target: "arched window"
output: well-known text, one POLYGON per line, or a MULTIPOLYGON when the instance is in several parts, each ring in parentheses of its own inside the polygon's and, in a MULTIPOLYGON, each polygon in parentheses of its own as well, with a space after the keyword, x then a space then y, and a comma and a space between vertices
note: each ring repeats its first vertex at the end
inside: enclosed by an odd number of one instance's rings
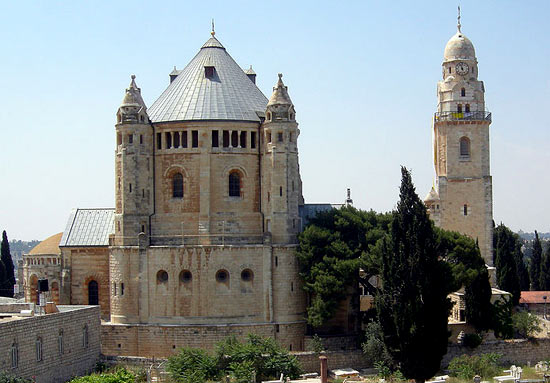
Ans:
POLYGON ((460 156, 463 157, 469 157, 470 155, 470 142, 469 138, 465 137, 462 137, 460 140, 460 156))
POLYGON ((39 336, 36 340, 35 344, 36 356, 36 361, 38 361, 38 362, 43 360, 42 340, 39 336))
POLYGON ((59 355, 63 355, 64 354, 64 350, 63 329, 60 329, 58 335, 58 351, 59 355))
POLYGON ((82 338, 82 342, 83 348, 88 348, 89 344, 89 338, 88 325, 86 324, 83 328, 82 338))
POLYGON ((461 88, 461 96, 464 97, 466 96, 466 92, 465 88, 461 88))
POLYGON ((99 305, 99 296, 98 285, 97 281, 93 280, 91 280, 88 284, 88 304, 91 305, 99 305))
POLYGON ((16 342, 13 342, 11 348, 11 367, 13 368, 17 368, 18 366, 18 346, 16 342))
POLYGON ((462 104, 458 104, 457 108, 457 112, 460 113, 462 113, 462 104))
POLYGON ((183 198, 183 176, 181 173, 177 173, 173 175, 172 180, 173 198, 183 198))
POLYGON ((470 104, 466 104, 465 107, 465 112, 468 113, 470 112, 470 104))
POLYGON ((234 197, 240 197, 241 195, 241 178, 238 172, 234 171, 229 174, 229 180, 228 184, 229 188, 229 196, 234 197))
POLYGON ((169 278, 168 273, 164 270, 159 270, 157 273, 157 284, 162 284, 167 283, 169 278))

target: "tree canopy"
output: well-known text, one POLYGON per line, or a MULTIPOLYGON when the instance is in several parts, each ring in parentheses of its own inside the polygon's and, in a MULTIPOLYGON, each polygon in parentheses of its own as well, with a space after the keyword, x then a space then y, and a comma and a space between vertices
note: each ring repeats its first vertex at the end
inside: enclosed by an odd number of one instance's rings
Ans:
POLYGON ((10 251, 8 238, 5 229, 2 234, 2 239, 0 247, 0 296, 9 297, 13 297, 14 293, 14 286, 16 282, 14 271, 14 266, 10 251))
POLYGON ((397 211, 393 213, 390 233, 379 242, 377 247, 382 261, 381 275, 383 288, 376 298, 376 307, 379 321, 382 327, 386 345, 405 377, 423 381, 431 377, 439 370, 441 361, 446 352, 448 335, 447 322, 451 304, 447 296, 452 290, 447 280, 451 279, 451 270, 447 263, 438 259, 435 233, 426 212, 426 208, 416 193, 408 169, 402 168, 402 178, 400 190, 400 199, 397 206, 397 211))
POLYGON ((514 234, 511 230, 501 223, 494 231, 495 255, 495 266, 497 270, 497 283, 500 288, 511 293, 512 295, 512 304, 516 306, 519 302, 520 294, 520 283, 518 273, 516 260, 517 256, 516 254, 518 238, 517 234, 514 234))
POLYGON ((533 241, 533 245, 530 265, 529 269, 531 282, 531 290, 537 291, 541 290, 540 283, 541 285, 541 278, 540 274, 541 270, 542 254, 542 248, 538 233, 539 232, 535 231, 535 238, 533 241))

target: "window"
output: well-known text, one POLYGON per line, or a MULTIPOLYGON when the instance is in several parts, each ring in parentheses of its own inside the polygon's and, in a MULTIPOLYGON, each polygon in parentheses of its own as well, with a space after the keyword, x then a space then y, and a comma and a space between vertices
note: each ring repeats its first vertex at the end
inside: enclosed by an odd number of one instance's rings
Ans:
POLYGON ((471 105, 467 104, 465 106, 465 112, 468 113, 470 112, 470 106, 471 105))
POLYGON ((216 131, 212 131, 212 147, 219 147, 219 131, 215 130, 216 131))
POLYGON ((91 280, 88 284, 88 304, 91 305, 98 305, 99 303, 99 297, 98 284, 95 280, 91 280))
POLYGON ((133 192, 132 191, 132 185, 133 184, 129 183, 129 193, 133 192))
POLYGON ((267 142, 269 143, 273 142, 271 140, 271 132, 268 132, 267 135, 267 142))
POLYGON ((277 135, 278 139, 278 142, 283 142, 283 133, 279 132, 277 135))
POLYGON ((165 283, 168 281, 169 277, 167 272, 163 270, 159 270, 157 273, 157 283, 165 283))
POLYGON ((82 344, 83 348, 88 348, 89 344, 89 340, 88 325, 85 325, 83 328, 82 340, 82 344))
POLYGON ((241 182, 239 173, 236 171, 229 173, 229 196, 232 197, 240 197, 241 195, 241 182))
POLYGON ((246 131, 242 131, 240 134, 240 147, 245 148, 247 147, 247 133, 246 131))
POLYGON ((458 104, 457 108, 457 112, 460 113, 462 113, 462 105, 460 104, 458 104))
POLYGON ((223 147, 229 147, 229 131, 225 130, 223 132, 223 147))
POLYGON ((281 185, 280 187, 280 194, 281 198, 283 194, 283 189, 281 185))
POLYGON ((174 132, 174 147, 176 148, 180 147, 180 136, 179 132, 174 132))
POLYGON ((276 255, 275 260, 275 266, 278 267, 278 258, 276 255))
POLYGON ((16 342, 13 342, 11 348, 11 367, 13 368, 17 368, 18 366, 18 346, 16 342))
POLYGON ((468 206, 469 205, 465 204, 463 206, 463 215, 466 216, 468 215, 468 206))
POLYGON ((113 296, 116 296, 117 292, 117 289, 116 282, 113 282, 113 296))
POLYGON ((138 136, 140 137, 140 144, 143 144, 143 135, 138 136))
POLYGON ((183 131, 181 135, 181 145, 183 148, 187 148, 188 146, 188 135, 187 131, 183 131))
POLYGON ((43 360, 42 347, 42 340, 39 336, 36 340, 35 345, 36 357, 36 361, 39 362, 43 360))
POLYGON ((293 142, 293 134, 291 131, 289 134, 289 141, 292 142, 293 142))
POLYGON ((216 276, 215 277, 217 282, 223 283, 227 283, 229 280, 229 273, 225 270, 219 270, 216 274, 216 276))
POLYGON ((121 145, 122 143, 122 137, 121 133, 118 133, 117 136, 117 145, 121 145))
POLYGON ((205 66, 205 77, 209 79, 212 79, 214 76, 214 67, 212 66, 205 66))
POLYGON ((460 149, 459 147, 460 153, 460 157, 466 158, 470 156, 470 141, 468 137, 462 137, 460 140, 460 145, 459 143, 460 149))
POLYGON ((250 146, 252 149, 256 148, 256 132, 251 132, 251 139, 250 146))
POLYGON ((448 70, 449 73, 451 73, 451 67, 449 67, 448 70))
POLYGON ((234 147, 238 147, 238 132, 236 131, 232 131, 231 134, 231 146, 234 147))
POLYGON ((121 296, 124 295, 124 283, 121 283, 120 290, 121 291, 120 294, 121 296))
POLYGON ((162 149, 162 144, 161 137, 162 137, 161 133, 157 133, 157 148, 158 150, 162 149))
POLYGON ((58 335, 58 351, 59 355, 63 355, 64 353, 64 346, 63 335, 63 331, 64 330, 60 329, 58 335))
POLYGON ((246 282, 251 282, 253 279, 253 274, 252 270, 248 269, 244 269, 241 273, 241 279, 246 282))
POLYGON ((133 144, 133 134, 129 134, 128 137, 128 142, 129 144, 133 144))
POLYGON ((291 290, 293 293, 294 289, 294 284, 295 283, 291 282, 291 290))
POLYGON ((166 132, 165 134, 166 148, 168 149, 172 147, 172 136, 171 132, 166 132))
POLYGON ((183 176, 181 173, 177 173, 173 175, 172 180, 173 198, 183 198, 183 176))
POLYGON ((192 273, 188 270, 182 270, 180 273, 179 278, 181 283, 185 284, 189 284, 192 280, 192 273))
POLYGON ((271 114, 272 113, 268 112, 266 118, 267 116, 267 120, 270 121, 271 121, 271 114))
POLYGON ((192 146, 193 148, 197 148, 198 146, 198 131, 194 130, 193 132, 192 130, 192 146))
POLYGON ((466 92, 465 88, 461 88, 461 97, 465 97, 466 96, 466 92))

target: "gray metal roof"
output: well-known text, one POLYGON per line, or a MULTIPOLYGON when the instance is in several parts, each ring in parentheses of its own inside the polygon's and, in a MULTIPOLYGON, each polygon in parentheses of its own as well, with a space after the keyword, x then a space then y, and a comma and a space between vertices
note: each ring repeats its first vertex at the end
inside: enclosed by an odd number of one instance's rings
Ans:
POLYGON ((161 95, 151 106, 148 110, 148 114, 152 122, 156 123, 160 122, 202 120, 219 120, 260 121, 257 112, 264 113, 268 100, 258 87, 253 83, 216 38, 212 36, 202 47, 198 53, 161 95), (207 78, 204 71, 206 66, 214 66, 214 76, 207 78))
POLYGON ((108 246, 108 242, 109 234, 114 233, 114 209, 74 209, 71 213, 67 225, 60 242, 59 247, 86 246, 108 246))
POLYGON ((317 203, 319 204, 305 204, 299 206, 299 213, 301 220, 301 231, 305 228, 309 222, 310 218, 312 218, 316 216, 318 212, 323 212, 328 211, 332 209, 337 209, 341 208, 344 204, 317 203))

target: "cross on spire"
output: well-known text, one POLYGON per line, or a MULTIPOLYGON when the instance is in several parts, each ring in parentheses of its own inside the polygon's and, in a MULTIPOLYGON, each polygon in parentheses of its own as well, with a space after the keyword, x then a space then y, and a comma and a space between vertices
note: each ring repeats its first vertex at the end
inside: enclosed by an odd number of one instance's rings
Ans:
POLYGON ((461 18, 461 13, 460 6, 458 6, 458 10, 457 25, 458 32, 461 32, 461 24, 460 20, 461 18))

